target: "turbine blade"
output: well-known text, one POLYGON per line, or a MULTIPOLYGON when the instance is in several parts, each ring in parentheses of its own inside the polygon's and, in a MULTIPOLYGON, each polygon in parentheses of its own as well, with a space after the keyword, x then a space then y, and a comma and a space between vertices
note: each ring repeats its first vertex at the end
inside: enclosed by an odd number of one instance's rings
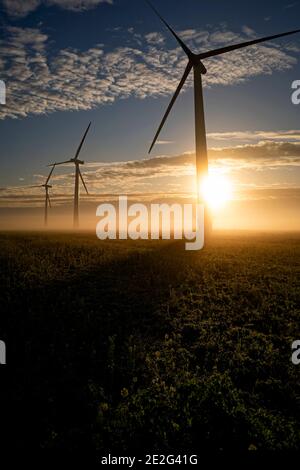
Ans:
POLYGON ((51 177, 54 170, 56 164, 55 163, 52 167, 52 168, 49 175, 48 176, 48 177, 45 184, 47 185, 51 177))
POLYGON ((42 185, 36 185, 24 187, 22 188, 28 188, 32 189, 33 188, 39 188, 44 187, 43 183, 42 185))
POLYGON ((83 144, 85 140, 87 134, 90 128, 91 124, 91 122, 90 122, 86 130, 80 143, 75 155, 75 160, 77 159, 81 150, 83 144))
POLYGON ((148 152, 150 154, 153 147, 154 146, 157 139, 166 120, 184 84, 193 66, 191 61, 189 61, 186 68, 184 73, 180 82, 164 115, 160 125, 156 133, 152 143, 148 152))
POLYGON ((62 165, 62 164, 73 163, 71 159, 70 160, 56 163, 52 164, 49 164, 48 167, 62 165))
POLYGON ((197 57, 201 60, 228 52, 243 48, 263 42, 271 40, 285 36, 294 34, 300 32, 300 30, 295 30, 291 31, 266 37, 245 42, 238 44, 233 45, 226 47, 220 48, 204 53, 198 54, 197 57))
POLYGON ((51 202, 50 199, 49 194, 47 194, 47 197, 49 208, 53 207, 51 206, 51 202))
POLYGON ((150 7, 154 12, 160 19, 168 29, 171 33, 174 36, 181 47, 187 55, 189 58, 193 55, 191 51, 181 39, 177 34, 169 25, 160 14, 157 10, 152 4, 149 0, 146 0, 146 1, 150 7))
POLYGON ((88 196, 89 194, 89 193, 86 185, 81 172, 79 167, 79 174, 84 187, 87 194, 88 196))

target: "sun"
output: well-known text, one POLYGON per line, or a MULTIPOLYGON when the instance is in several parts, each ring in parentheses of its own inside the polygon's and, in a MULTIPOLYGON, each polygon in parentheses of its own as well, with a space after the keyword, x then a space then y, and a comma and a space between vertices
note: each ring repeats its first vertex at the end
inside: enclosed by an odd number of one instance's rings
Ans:
POLYGON ((218 210, 224 207, 232 197, 232 184, 228 177, 224 175, 218 174, 210 174, 204 178, 200 184, 199 191, 204 200, 212 210, 218 210))

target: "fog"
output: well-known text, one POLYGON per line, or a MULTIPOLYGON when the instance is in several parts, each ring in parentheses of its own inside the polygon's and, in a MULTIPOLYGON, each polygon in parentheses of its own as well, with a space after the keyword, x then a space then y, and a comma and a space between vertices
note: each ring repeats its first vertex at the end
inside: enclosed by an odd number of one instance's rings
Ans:
MULTIPOLYGON (((212 214, 214 229, 273 231, 300 231, 300 198, 287 192, 277 197, 268 195, 264 197, 237 199, 230 202, 220 210, 212 214)), ((44 229, 44 207, 41 205, 37 207, 0 207, 0 230, 37 230, 44 229)), ((71 230, 73 225, 73 214, 72 203, 56 205, 54 200, 53 205, 49 211, 48 230, 71 230)), ((100 198, 91 202, 86 200, 80 202, 80 229, 95 231, 100 218, 96 214, 97 207, 104 201, 100 198)), ((168 197, 146 201, 141 198, 137 198, 128 200, 128 205, 135 203, 175 203, 184 204, 193 202, 193 199, 185 198, 168 197)), ((118 207, 118 202, 116 197, 110 199, 105 198, 105 203, 111 203, 118 207)))

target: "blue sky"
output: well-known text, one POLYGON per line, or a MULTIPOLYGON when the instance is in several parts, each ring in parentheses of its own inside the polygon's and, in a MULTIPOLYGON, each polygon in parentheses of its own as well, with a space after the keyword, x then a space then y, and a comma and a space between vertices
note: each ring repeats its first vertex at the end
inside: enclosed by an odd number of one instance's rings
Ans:
MULTIPOLYGON (((183 72, 186 60, 172 37, 145 3, 141 0, 9 0, 1 0, 0 5, 1 20, 0 67, 0 78, 5 80, 7 87, 7 105, 0 108, 1 161, 0 187, 19 186, 40 182, 47 173, 46 165, 51 162, 72 157, 87 123, 92 120, 92 127, 81 157, 94 165, 86 166, 92 185, 101 193, 100 174, 97 182, 91 177, 97 163, 109 163, 148 160, 147 151, 160 120, 183 72)), ((205 106, 209 147, 224 149, 243 145, 248 146, 248 164, 253 156, 257 186, 262 185, 253 151, 264 142, 294 142, 289 158, 298 157, 300 130, 290 139, 288 132, 299 129, 299 107, 291 103, 291 82, 300 78, 299 54, 300 34, 204 62, 209 71, 205 79, 205 106)), ((193 49, 200 51, 254 38, 300 28, 300 2, 286 1, 188 1, 152 0, 160 12, 193 49)), ((193 91, 188 82, 172 112, 160 138, 163 143, 155 147, 153 155, 180 155, 194 150, 193 91)), ((265 178, 286 187, 298 185, 299 167, 288 164, 278 172, 278 161, 270 159, 265 178)), ((249 169, 247 165, 241 169, 240 179, 247 184, 251 179, 244 175, 249 169)), ((142 187, 128 178, 126 189, 142 187)), ((111 181, 107 179, 104 190, 108 191, 111 181)), ((66 177, 70 176, 67 168, 62 170, 66 177)), ((162 180, 152 188, 158 190, 162 180)), ((261 167, 267 165, 261 159, 261 167)))

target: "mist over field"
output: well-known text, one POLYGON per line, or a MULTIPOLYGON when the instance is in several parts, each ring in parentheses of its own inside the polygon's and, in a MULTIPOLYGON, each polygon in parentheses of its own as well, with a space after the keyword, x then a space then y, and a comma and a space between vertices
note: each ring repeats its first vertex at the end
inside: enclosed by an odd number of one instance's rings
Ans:
MULTIPOLYGON (((274 191, 266 190, 248 192, 244 195, 240 194, 233 200, 219 211, 212 212, 213 225, 215 229, 221 230, 225 229, 231 230, 284 231, 300 231, 300 191, 296 189, 283 189, 274 191)), ((21 205, 15 201, 0 200, 0 230, 28 230, 43 229, 43 215, 44 207, 42 199, 38 198, 34 203, 30 198, 21 205)), ((104 203, 112 203, 118 210, 118 195, 107 194, 97 196, 83 197, 80 203, 81 229, 94 231, 100 218, 96 216, 97 207, 104 203)), ((52 208, 49 212, 49 230, 64 230, 72 228, 73 207, 71 198, 64 196, 62 201, 57 202, 53 196, 52 208)), ((194 203, 195 199, 188 195, 183 196, 164 194, 166 195, 148 195, 141 194, 128 196, 128 205, 136 203, 144 203, 150 210, 150 204, 174 203, 181 204, 194 203)))

